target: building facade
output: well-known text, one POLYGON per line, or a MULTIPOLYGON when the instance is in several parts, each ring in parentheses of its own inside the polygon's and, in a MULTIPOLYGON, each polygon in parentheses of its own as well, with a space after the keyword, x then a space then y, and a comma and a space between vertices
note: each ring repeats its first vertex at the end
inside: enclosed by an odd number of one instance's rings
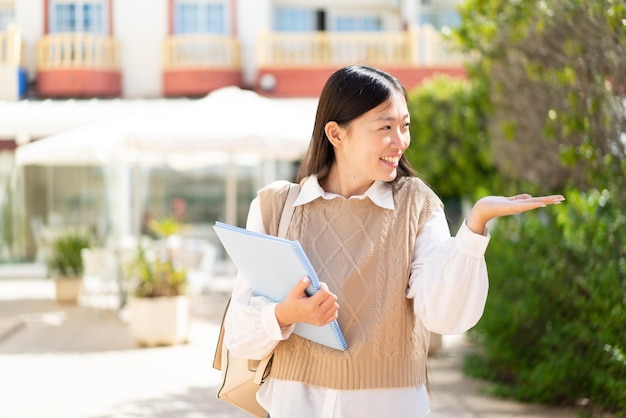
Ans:
MULTIPOLYGON (((93 103, 143 101, 174 103, 198 99, 229 85, 274 98, 316 98, 328 76, 340 66, 358 63, 374 65, 394 73, 409 89, 438 72, 464 77, 463 57, 453 51, 445 39, 446 30, 460 23, 456 10, 459 0, 195 0, 0 0, 0 103, 8 116, 0 117, 0 261, 36 258, 38 241, 36 229, 42 224, 90 222, 100 235, 107 235, 107 208, 115 204, 115 196, 104 186, 111 167, 95 166, 16 165, 14 155, 19 146, 110 115, 87 114, 89 109, 102 113, 105 107, 93 103), (67 103, 70 113, 59 113, 53 124, 46 115, 51 102, 57 110, 67 103)), ((226 165, 213 162, 205 167, 183 172, 164 167, 141 168, 147 189, 139 203, 157 215, 165 214, 175 199, 187 201, 188 220, 202 230, 219 218, 225 197, 223 187, 226 165)), ((258 186, 259 172, 267 169, 245 163, 236 176, 242 204, 250 200, 258 186)), ((293 175, 297 162, 281 162, 271 171, 281 177, 293 175)), ((236 216, 239 224, 245 216, 244 209, 236 216)))
POLYGON ((442 28, 458 24, 457 1, 413 0, 345 0, 341 2, 325 0, 136 0, 131 2, 118 0, 0 0, 0 30, 6 30, 14 22, 21 37, 21 48, 8 50, 5 54, 25 71, 33 95, 38 98, 93 97, 152 98, 158 97, 201 96, 219 87, 236 85, 276 96, 316 96, 328 74, 339 66, 359 62, 375 65, 393 71, 410 87, 435 71, 459 74, 461 58, 448 49, 442 38, 442 28))

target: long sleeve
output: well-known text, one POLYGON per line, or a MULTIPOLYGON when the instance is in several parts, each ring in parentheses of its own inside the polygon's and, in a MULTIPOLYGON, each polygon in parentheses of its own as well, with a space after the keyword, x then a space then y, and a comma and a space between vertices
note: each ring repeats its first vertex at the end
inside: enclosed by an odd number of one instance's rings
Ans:
MULTIPOLYGON (((281 329, 275 315, 275 309, 276 303, 267 298, 260 296, 253 296, 252 292, 244 277, 238 275, 234 286, 229 310, 226 317, 225 338, 226 345, 233 355, 237 357, 244 357, 252 359, 261 359, 271 352, 279 341, 288 338, 295 326, 286 327, 281 329)), ((259 201, 257 197, 251 204, 247 222, 246 228, 256 232, 266 233, 262 221, 259 201)))
POLYGON ((451 237, 443 210, 438 208, 418 236, 416 240, 407 297, 414 298, 415 313, 429 330, 442 334, 455 334, 464 332, 474 326, 483 314, 488 290, 488 276, 484 256, 489 240, 489 236, 475 234, 463 223, 455 237, 451 237))

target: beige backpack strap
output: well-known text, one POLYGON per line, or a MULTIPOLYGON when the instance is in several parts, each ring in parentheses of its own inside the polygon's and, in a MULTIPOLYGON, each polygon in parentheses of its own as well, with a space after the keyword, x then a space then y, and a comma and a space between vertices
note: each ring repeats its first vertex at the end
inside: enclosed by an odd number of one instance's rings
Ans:
POLYGON ((283 209, 279 223, 278 233, 277 236, 283 238, 285 238, 290 225, 290 224, 295 208, 293 205, 299 193, 300 189, 299 184, 293 184, 289 185, 288 193, 284 204, 283 209))
POLYGON ((256 372, 253 381, 256 385, 261 385, 269 375, 269 367, 271 364, 273 356, 273 352, 261 360, 255 363, 250 365, 252 371, 256 366, 256 372))

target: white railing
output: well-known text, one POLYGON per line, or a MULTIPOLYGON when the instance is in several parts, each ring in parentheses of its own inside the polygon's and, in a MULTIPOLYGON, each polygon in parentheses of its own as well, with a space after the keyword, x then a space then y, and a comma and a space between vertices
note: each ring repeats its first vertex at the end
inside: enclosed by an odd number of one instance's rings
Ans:
POLYGON ((0 65, 6 66, 19 67, 21 60, 21 55, 22 43, 20 30, 14 25, 10 25, 5 32, 0 32, 0 65))
POLYGON ((44 36, 37 44, 37 66, 39 70, 65 68, 84 68, 104 70, 119 70, 119 42, 108 36, 83 33, 60 33, 44 36))
POLYGON ((440 32, 429 26, 399 32, 333 32, 295 33, 271 32, 264 33, 259 36, 257 46, 259 65, 263 67, 301 67, 334 66, 355 63, 390 66, 423 66, 460 65, 465 58, 451 49, 449 44, 440 32))
POLYGON ((234 38, 216 35, 202 34, 194 34, 190 35, 178 35, 172 36, 165 40, 163 46, 163 64, 164 70, 172 70, 205 68, 233 69, 238 70, 241 66, 239 42, 234 38))
POLYGON ((16 25, 10 25, 4 32, 0 32, 0 100, 18 100, 20 96, 20 68, 22 57, 22 42, 20 30, 16 25))

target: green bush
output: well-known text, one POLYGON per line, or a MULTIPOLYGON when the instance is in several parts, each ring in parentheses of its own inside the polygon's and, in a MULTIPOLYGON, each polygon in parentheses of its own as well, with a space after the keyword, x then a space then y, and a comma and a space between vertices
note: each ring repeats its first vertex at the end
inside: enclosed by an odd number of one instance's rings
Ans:
POLYGON ((91 246, 91 238, 89 234, 78 230, 68 230, 70 231, 60 233, 47 243, 46 254, 46 262, 49 274, 54 277, 77 278, 81 278, 83 273, 84 268, 81 254, 82 250, 91 246))
POLYGON ((490 160, 490 150, 486 130, 486 93, 483 84, 440 74, 427 80, 410 93, 408 105, 411 119, 411 143, 406 153, 407 159, 425 181, 433 186, 437 193, 445 199, 464 197, 475 198, 494 185, 496 178, 494 165, 490 160))
POLYGON ((187 226, 173 218, 158 219, 153 219, 149 224, 150 231, 162 239, 158 244, 153 244, 153 248, 147 249, 140 246, 136 256, 125 268, 124 274, 130 285, 130 291, 135 297, 149 298, 185 295, 187 283, 187 271, 175 258, 172 248, 168 245, 168 241, 171 237, 181 234, 187 226))
POLYGON ((572 405, 583 402, 592 411, 613 412, 617 418, 626 416, 626 234, 626 204, 606 190, 584 194, 571 190, 566 193, 567 201, 560 206, 519 216, 500 219, 492 230, 493 237, 487 253, 490 276, 490 291, 484 316, 469 335, 480 343, 481 355, 468 359, 465 370, 474 376, 497 381, 492 392, 526 401, 572 405))

